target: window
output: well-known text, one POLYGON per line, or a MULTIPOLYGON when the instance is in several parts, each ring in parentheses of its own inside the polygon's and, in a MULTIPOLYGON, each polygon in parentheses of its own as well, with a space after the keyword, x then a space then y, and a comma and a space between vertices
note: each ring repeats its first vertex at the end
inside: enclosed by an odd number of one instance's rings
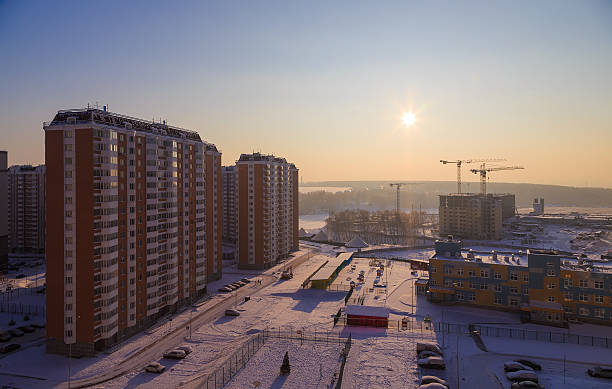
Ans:
POLYGON ((65 164, 67 165, 71 165, 72 163, 72 158, 70 157, 65 157, 65 164))
POLYGON ((65 270, 67 271, 71 271, 72 269, 72 264, 69 263, 65 265, 65 270))
POLYGON ((529 288, 527 286, 523 286, 522 289, 522 294, 527 296, 528 294, 529 296, 529 288))
POLYGON ((484 283, 480 284, 480 289, 482 290, 486 290, 488 289, 488 285, 487 283, 484 283))
POLYGON ((513 281, 517 281, 518 279, 518 274, 515 272, 511 272, 510 275, 510 280, 513 281))
POLYGON ((470 294, 468 297, 468 301, 473 302, 477 299, 476 298, 475 294, 470 294))
POLYGON ((603 319, 604 317, 604 310, 600 309, 595 309, 594 311, 594 315, 595 317, 603 319))
POLYGON ((65 304, 65 310, 68 311, 72 311, 72 304, 68 303, 69 304, 65 304))
POLYGON ((546 275, 550 277, 552 277, 556 276, 556 274, 555 269, 551 268, 548 268, 547 271, 546 275))
POLYGON ((65 178, 72 178, 72 171, 70 170, 66 170, 65 173, 65 178))
POLYGON ((66 212, 65 210, 65 217, 69 218, 72 217, 72 212, 71 210, 67 210, 66 212))
POLYGON ((600 280, 597 280, 593 282, 595 290, 596 289, 603 289, 604 287, 604 282, 600 280))
POLYGON ((457 300, 459 301, 463 301, 465 298, 463 292, 458 292, 456 295, 457 300))
POLYGON ((489 271, 485 270, 481 270, 480 273, 480 277, 483 278, 489 278, 489 271))
POLYGON ((502 285, 500 284, 496 284, 495 287, 495 291, 498 292, 502 292, 502 285))
POLYGON ((475 272, 473 270, 469 270, 468 272, 468 276, 470 277, 474 277, 475 276, 475 272))
POLYGON ((511 298, 510 301, 510 305, 515 307, 519 305, 519 300, 515 298, 511 298))
POLYGON ((523 276, 523 280, 524 282, 528 282, 529 280, 529 273, 524 273, 523 276))
POLYGON ((72 224, 65 224, 65 230, 68 231, 72 231, 72 224))
POLYGON ((72 330, 66 330, 65 333, 66 337, 72 337, 72 330))
POLYGON ((65 284, 70 285, 68 284, 72 284, 72 277, 65 277, 65 284))
POLYGON ((64 145, 65 147, 65 151, 72 151, 72 144, 66 144, 64 145))
POLYGON ((444 282, 444 286, 449 288, 453 286, 452 280, 449 279, 445 279, 444 282))
POLYGON ((65 297, 72 297, 72 290, 66 290, 65 293, 65 297))
POLYGON ((72 138, 72 131, 70 130, 65 130, 64 133, 64 137, 67 138, 72 138))
POLYGON ((72 318, 71 316, 67 316, 66 318, 65 316, 65 323, 67 324, 71 324, 72 322, 72 318))
POLYGON ((604 296, 602 295, 596 295, 594 298, 595 302, 598 303, 603 303, 604 301, 604 296))
POLYGON ((458 268, 457 271, 457 275, 459 276, 463 276, 464 274, 464 269, 462 268, 458 268))
POLYGON ((501 279, 501 273, 496 271, 494 274, 494 279, 498 280, 501 279))
POLYGON ((462 280, 458 280, 457 282, 456 280, 455 286, 458 287, 463 288, 464 286, 464 281, 462 280))
POLYGON ((497 304, 501 304, 505 303, 503 301, 503 296, 496 295, 495 298, 494 303, 497 304))
POLYGON ((573 284, 572 279, 570 279, 566 278, 565 280, 564 278, 564 286, 565 288, 569 288, 573 286, 573 284))
POLYGON ((548 302, 553 303, 556 301, 555 297, 553 296, 549 296, 548 298, 548 302))
POLYGON ((554 283, 549 283, 547 286, 548 289, 554 289, 556 288, 556 284, 554 283))
POLYGON ((430 268, 430 272, 432 273, 436 273, 437 272, 437 268, 436 267, 432 265, 430 268))
POLYGON ((582 307, 580 308, 579 309, 579 315, 584 316, 589 316, 590 312, 588 308, 582 307))
POLYGON ((72 197, 66 197, 65 200, 65 204, 67 205, 71 205, 72 203, 72 197))
POLYGON ((511 286, 509 289, 509 293, 512 294, 518 294, 518 291, 517 287, 511 286))
POLYGON ((567 301, 571 301, 573 299, 572 294, 571 292, 565 292, 564 295, 564 299, 567 301))
POLYGON ((587 288, 589 287, 589 283, 588 280, 581 279, 579 282, 580 288, 587 288))
POLYGON ((579 301, 588 302, 589 300, 589 296, 584 293, 579 293, 579 301))

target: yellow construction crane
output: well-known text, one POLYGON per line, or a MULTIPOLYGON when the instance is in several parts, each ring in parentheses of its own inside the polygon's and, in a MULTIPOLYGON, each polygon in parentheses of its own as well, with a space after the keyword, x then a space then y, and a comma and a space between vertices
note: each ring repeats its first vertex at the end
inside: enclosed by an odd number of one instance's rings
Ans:
POLYGON ((496 162, 505 161, 505 159, 470 159, 466 160, 460 160, 452 161, 444 160, 440 160, 441 163, 446 164, 457 164, 457 181, 458 193, 462 193, 461 188, 461 170, 462 164, 467 164, 481 162, 496 162))
POLYGON ((487 168, 483 162, 480 169, 470 169, 471 172, 475 174, 480 174, 480 184, 481 194, 486 195, 486 189, 487 173, 494 171, 513 170, 524 169, 524 167, 520 166, 493 167, 487 168))

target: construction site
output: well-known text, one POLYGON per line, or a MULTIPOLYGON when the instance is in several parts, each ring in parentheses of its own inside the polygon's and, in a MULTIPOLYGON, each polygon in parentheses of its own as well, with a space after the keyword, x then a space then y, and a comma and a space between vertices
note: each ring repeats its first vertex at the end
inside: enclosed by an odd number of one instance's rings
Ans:
POLYGON ((486 163, 504 161, 503 159, 472 159, 451 161, 445 160, 439 160, 444 164, 455 164, 457 168, 457 193, 439 196, 439 236, 452 235, 463 239, 486 240, 502 240, 502 230, 503 222, 516 215, 516 202, 514 194, 493 194, 487 193, 488 172, 523 169, 523 166, 487 166, 486 163), (480 163, 480 168, 469 171, 480 176, 480 194, 462 193, 461 180, 461 170, 463 164, 480 163))

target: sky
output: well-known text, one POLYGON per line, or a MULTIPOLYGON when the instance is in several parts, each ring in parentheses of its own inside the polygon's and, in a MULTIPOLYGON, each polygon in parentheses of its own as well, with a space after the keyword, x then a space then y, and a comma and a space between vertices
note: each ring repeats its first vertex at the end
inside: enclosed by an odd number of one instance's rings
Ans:
MULTIPOLYGON (((281 1, 72 1, 0 1, 0 149, 9 150, 9 164, 44 163, 43 121, 50 121, 58 110, 83 107, 90 104, 108 105, 111 111, 146 119, 166 120, 169 124, 198 131, 204 140, 214 143, 223 153, 223 164, 232 164, 241 154, 257 151, 279 155, 296 164, 304 182, 327 180, 455 180, 456 168, 439 163, 439 159, 504 158, 507 165, 522 165, 526 169, 491 173, 492 182, 521 182, 612 188, 612 2, 608 1, 281 1), (415 112, 417 122, 409 128, 402 125, 403 112, 415 112)), ((478 179, 464 168, 464 181, 478 179)))

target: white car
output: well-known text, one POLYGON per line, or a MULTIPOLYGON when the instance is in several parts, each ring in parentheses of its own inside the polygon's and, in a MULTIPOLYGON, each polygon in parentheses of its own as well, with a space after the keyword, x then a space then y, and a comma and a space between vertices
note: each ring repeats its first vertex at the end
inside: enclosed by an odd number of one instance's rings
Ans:
POLYGON ((444 359, 443 359, 439 357, 425 357, 427 358, 419 359, 417 362, 420 367, 425 368, 438 369, 442 370, 445 369, 445 364, 444 359))
POLYGON ((238 316, 241 314, 236 310, 232 309, 228 309, 225 311, 225 315, 228 316, 238 316))
POLYGON ((420 353, 425 350, 434 352, 440 355, 444 355, 440 347, 437 343, 429 342, 418 342, 416 348, 417 354, 420 353))
POLYGON ((527 366, 515 361, 512 361, 504 363, 504 371, 507 372, 511 372, 518 371, 522 370, 533 371, 533 369, 527 366))
POLYGON ((151 362, 153 363, 149 363, 145 368, 145 371, 155 373, 161 373, 165 370, 165 366, 164 366, 157 362, 151 362))
POLYGON ((518 370, 520 371, 510 372, 506 373, 507 378, 512 381, 530 381, 538 383, 538 378, 536 374, 531 370, 518 370))
POLYGON ((163 358, 170 359, 184 359, 186 356, 186 352, 182 350, 178 349, 173 349, 175 350, 172 350, 163 354, 163 358))

